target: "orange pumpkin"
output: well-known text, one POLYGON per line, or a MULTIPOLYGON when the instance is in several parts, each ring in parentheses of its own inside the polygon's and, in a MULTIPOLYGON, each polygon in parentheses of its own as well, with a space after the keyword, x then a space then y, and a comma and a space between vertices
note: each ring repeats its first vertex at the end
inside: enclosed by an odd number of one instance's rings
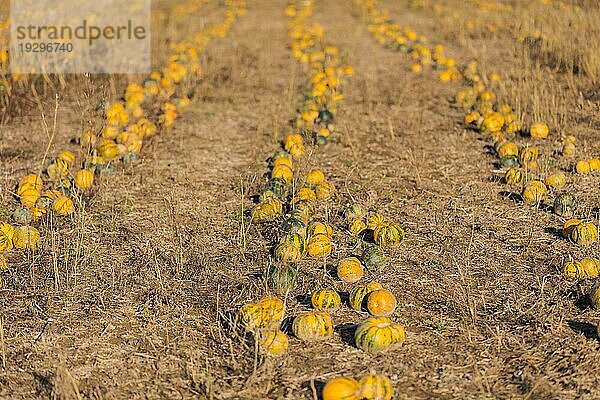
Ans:
POLYGON ((324 386, 322 394, 322 400, 360 400, 360 386, 358 382, 352 378, 342 377, 338 377, 331 380, 324 386))
POLYGON ((364 269, 359 259, 355 257, 349 257, 340 261, 337 268, 337 274, 340 279, 345 282, 350 283, 354 283, 359 281, 364 275, 364 269))
POLYGON ((395 297, 389 290, 384 289, 380 289, 371 292, 368 294, 367 303, 367 309, 369 313, 375 316, 387 316, 393 313, 397 305, 397 301, 395 297))

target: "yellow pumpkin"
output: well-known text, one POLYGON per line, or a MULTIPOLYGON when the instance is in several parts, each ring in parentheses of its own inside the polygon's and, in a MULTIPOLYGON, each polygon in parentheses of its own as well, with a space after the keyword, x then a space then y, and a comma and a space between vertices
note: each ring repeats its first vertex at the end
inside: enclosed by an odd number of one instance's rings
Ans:
POLYGON ((285 313, 285 308, 284 304, 280 299, 275 296, 267 296, 259 301, 257 305, 262 308, 262 328, 278 327, 283 320, 285 313))
POLYGON ((597 241, 598 237, 598 228, 593 223, 589 222, 582 222, 576 226, 570 233, 570 239, 574 242, 580 245, 589 245, 597 241))
POLYGON ((293 179, 293 172, 291 168, 289 166, 285 165, 276 165, 272 170, 271 177, 274 178, 278 178, 283 179, 286 183, 290 184, 293 179))
POLYGON ((291 135, 287 135, 284 139, 284 149, 290 153, 291 155, 291 153, 290 149, 295 146, 303 145, 303 139, 301 135, 299 134, 289 134, 291 135))
POLYGON ((352 378, 342 377, 338 377, 327 382, 323 389, 322 396, 322 400, 360 400, 360 386, 358 382, 352 378))
POLYGON ((321 311, 335 311, 340 307, 341 303, 341 299, 339 294, 335 290, 331 289, 320 289, 312 294, 311 298, 311 302, 314 308, 321 311))
POLYGON ((53 206, 54 211, 59 215, 64 216, 71 215, 74 211, 74 205, 72 200, 66 196, 62 196, 54 201, 53 206))
POLYGON ((308 174, 305 181, 305 184, 310 187, 310 186, 315 187, 321 184, 325 179, 325 177, 323 171, 319 169, 314 169, 316 170, 311 170, 308 174))
POLYGON ((350 205, 344 210, 344 216, 347 222, 350 223, 356 220, 362 220, 366 214, 365 210, 363 208, 360 204, 355 203, 350 205))
POLYGON ((595 284, 592 288, 590 294, 590 303, 594 309, 598 310, 599 308, 600 310, 600 288, 598 284, 595 284))
POLYGON ((499 157, 501 158, 513 156, 517 156, 519 152, 519 148, 518 147, 515 143, 509 142, 505 142, 498 147, 497 152, 499 157))
POLYGON ((74 163, 75 159, 75 155, 70 151, 63 151, 57 158, 57 159, 63 161, 67 164, 71 164, 74 163))
POLYGON ((600 273, 600 263, 597 259, 593 258, 583 258, 580 262, 580 264, 586 276, 598 276, 600 273))
POLYGON ((373 291, 383 289, 383 287, 380 283, 376 282, 371 282, 366 285, 361 285, 354 288, 349 292, 349 303, 352 309, 359 312, 363 310, 363 303, 367 303, 365 302, 367 295, 373 291))
POLYGON ((308 237, 311 237, 320 234, 324 234, 330 236, 333 234, 333 230, 331 226, 328 225, 320 222, 313 222, 308 226, 307 233, 308 237))
POLYGON ((397 305, 397 301, 395 297, 389 290, 384 289, 380 289, 371 292, 368 294, 367 303, 367 309, 369 313, 375 316, 387 316, 393 313, 397 305))
POLYGON ((355 235, 357 235, 364 231, 366 228, 367 230, 367 225, 363 220, 359 219, 358 219, 351 222, 349 228, 348 228, 351 233, 355 235))
POLYGON ((109 139, 105 139, 98 144, 97 148, 99 156, 106 160, 112 160, 119 156, 119 149, 117 145, 114 141, 109 139))
POLYGON ((522 170, 518 168, 510 168, 505 174, 504 180, 505 178, 506 183, 512 186, 518 186, 524 183, 526 179, 526 173, 522 170))
POLYGON ((402 326, 393 322, 388 317, 374 317, 368 319, 359 325, 355 332, 355 343, 358 348, 369 353, 377 353, 382 351, 394 349, 400 346, 405 341, 405 332, 402 326))
POLYGON ((67 177, 69 173, 69 164, 62 160, 58 159, 53 162, 47 167, 46 171, 51 180, 58 180, 67 177))
POLYGON ((600 170, 600 159, 590 159, 588 162, 592 171, 596 171, 600 170))
POLYGON ((376 213, 375 213, 370 216, 369 216, 367 224, 368 229, 374 230, 378 228, 380 226, 384 225, 386 222, 385 218, 380 214, 376 213))
POLYGON ((42 178, 38 175, 32 174, 31 174, 24 176, 19 182, 19 188, 27 186, 34 189, 38 191, 41 191, 43 186, 43 182, 42 178))
POLYGON ((534 123, 530 128, 530 136, 534 138, 540 139, 544 139, 548 137, 549 131, 549 130, 548 126, 544 123, 534 123))
POLYGON ((300 339, 309 341, 312 340, 319 340, 328 338, 333 335, 333 324, 330 316, 326 312, 320 311, 313 311, 300 316, 295 317, 292 326, 292 330, 295 336, 300 339))
POLYGON ((281 201, 275 198, 270 198, 265 201, 256 205, 252 211, 252 220, 266 221, 274 219, 278 215, 282 213, 283 207, 281 201))
POLYGON ((23 190, 20 195, 20 199, 19 199, 22 205, 28 208, 29 208, 33 207, 41 196, 39 191, 35 189, 31 188, 30 188, 23 190))
POLYGON ((13 240, 15 232, 15 228, 11 225, 6 223, 0 223, 0 252, 3 252, 11 250, 13 246, 13 240))
POLYGON ((582 175, 587 174, 591 171, 591 166, 589 162, 584 160, 577 162, 575 169, 577 173, 582 175))
POLYGON ((465 124, 469 125, 476 124, 480 121, 481 116, 479 112, 475 111, 472 111, 465 116, 464 120, 465 124))
POLYGON ((539 169, 539 165, 536 159, 532 161, 526 161, 521 163, 521 165, 526 171, 530 171, 539 169))
POLYGON ((494 112, 484 118, 481 126, 481 130, 486 133, 497 132, 501 130, 504 124, 504 118, 501 113, 494 112))
POLYGON ((576 154, 576 148, 575 144, 570 142, 567 142, 563 144, 562 151, 563 156, 572 156, 576 154))
POLYGON ((289 342, 287 336, 282 332, 278 330, 268 330, 266 331, 262 331, 258 333, 258 343, 260 351, 264 354, 268 356, 274 356, 276 357, 285 354, 289 347, 289 342))
POLYGON ((318 200, 327 200, 331 198, 333 194, 335 189, 333 184, 331 182, 325 181, 323 182, 317 186, 315 193, 318 200))
POLYGON ((539 156, 539 152, 536 146, 527 146, 520 149, 518 157, 519 162, 522 164, 533 161, 537 160, 539 156))
POLYGON ((563 268, 563 274, 569 278, 576 279, 578 279, 583 278, 587 276, 580 262, 576 261, 572 261, 574 262, 566 262, 563 268))
POLYGON ((294 233, 290 233, 284 236, 280 240, 280 244, 290 245, 299 249, 301 254, 304 254, 306 250, 306 240, 304 236, 303 236, 301 232, 294 233))
POLYGON ((0 253, 0 271, 4 271, 8 269, 8 263, 5 257, 0 253))
POLYGON ((244 329, 248 331, 254 331, 261 328, 263 325, 263 311, 262 307, 254 303, 249 303, 241 307, 237 315, 236 319, 236 323, 244 329))
POLYGON ((491 103, 495 102, 496 98, 496 96, 493 92, 489 91, 483 91, 479 96, 482 101, 487 102, 491 102, 491 103))
POLYGON ((300 201, 316 201, 317 198, 315 192, 311 189, 307 187, 304 187, 299 190, 296 195, 292 200, 292 204, 300 201))
POLYGON ((294 144, 287 148, 286 146, 286 149, 292 156, 293 157, 297 159, 303 157, 305 154, 305 149, 303 145, 304 144, 294 144))
POLYGON ((27 250, 35 250, 39 244, 40 240, 40 235, 39 231, 35 228, 31 226, 23 226, 15 229, 13 239, 13 244, 15 248, 27 250))
POLYGON ((360 397, 366 400, 391 400, 393 395, 393 391, 391 382, 389 378, 383 375, 367 375, 360 379, 359 383, 360 387, 360 397))
POLYGON ((350 283, 354 283, 359 281, 364 275, 364 269, 359 259, 355 257, 347 257, 349 258, 342 259, 338 265, 337 270, 337 274, 338 278, 345 282, 350 283))
POLYGON ((94 180, 94 175, 93 171, 86 169, 82 169, 76 173, 75 178, 75 186, 80 190, 85 191, 91 188, 93 184, 94 180))
MULTIPOLYGON (((118 136, 119 132, 119 128, 116 126, 106 126, 102 131, 101 136, 106 139, 114 139, 118 136)), ((91 137, 90 136, 88 141, 86 137, 86 143, 90 142, 88 143, 90 144, 94 142, 93 138, 91 137)))
POLYGON ((307 250, 309 255, 313 257, 320 257, 327 256, 332 252, 332 247, 331 240, 329 236, 324 234, 318 234, 311 237, 308 242, 307 250))
POLYGON ((537 204, 545 200, 548 192, 547 188, 543 182, 539 181, 530 181, 527 185, 523 190, 522 197, 524 202, 528 204, 537 204))
POLYGON ((44 217, 47 213, 47 209, 45 207, 41 207, 37 206, 31 209, 31 213, 32 217, 34 220, 35 221, 39 220, 39 219, 44 217))
POLYGON ((563 226, 562 234, 564 238, 569 238, 571 234, 571 233, 575 228, 575 227, 581 223, 582 222, 578 219, 574 218, 567 220, 563 226))
POLYGON ((562 188, 566 185, 567 179, 566 175, 562 172, 558 172, 548 176, 545 181, 545 184, 549 187, 550 187, 554 189, 560 189, 562 188))
POLYGON ((308 201, 298 201, 300 202, 296 202, 293 206, 294 210, 292 211, 298 211, 306 215, 306 216, 309 220, 315 213, 315 206, 314 202, 308 201))

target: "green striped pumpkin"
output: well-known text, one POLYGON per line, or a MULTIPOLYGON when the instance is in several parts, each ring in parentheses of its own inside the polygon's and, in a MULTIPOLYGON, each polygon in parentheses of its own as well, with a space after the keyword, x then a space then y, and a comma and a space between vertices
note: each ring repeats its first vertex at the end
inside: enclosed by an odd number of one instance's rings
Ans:
POLYGON ((360 388, 360 394, 361 398, 367 399, 390 400, 392 399, 393 393, 392 385, 390 379, 384 375, 368 375, 361 378, 359 382, 360 388))
POLYGON ((303 256, 306 251, 306 241, 303 235, 299 233, 293 233, 284 236, 280 241, 280 245, 289 245, 294 247, 298 249, 303 256))
POLYGON ((362 285, 354 288, 350 291, 349 296, 349 303, 352 309, 356 311, 362 311, 363 307, 363 302, 366 296, 369 292, 368 287, 362 285))
POLYGON ((314 308, 321 311, 335 311, 340 307, 341 303, 341 299, 339 294, 335 290, 331 289, 321 289, 313 293, 311 297, 311 302, 314 308))
POLYGON ((320 311, 313 311, 297 317, 294 320, 292 326, 292 331, 297 338, 308 341, 315 340, 320 340, 331 337, 333 334, 333 324, 330 316, 326 312, 320 311))
POLYGON ((295 268, 288 265, 276 265, 271 265, 267 274, 267 281, 268 287, 272 289, 276 294, 285 295, 295 289, 297 282, 297 271, 295 268))
POLYGON ((396 223, 392 222, 390 223, 385 223, 377 227, 374 231, 374 239, 377 244, 381 246, 395 245, 401 242, 404 238, 404 232, 400 225, 396 223))
POLYGON ((565 218, 569 218, 573 216, 577 207, 578 202, 576 196, 571 193, 562 193, 556 196, 554 202, 554 210, 556 214, 560 216, 565 218))
POLYGON ((274 255, 276 260, 284 263, 288 263, 299 262, 302 258, 303 254, 301 252, 298 248, 294 246, 289 244, 284 243, 279 245, 275 248, 274 255))
POLYGON ((293 217, 289 217, 283 222, 282 227, 282 231, 288 234, 293 234, 297 233, 306 238, 306 224, 301 220, 297 218, 293 217))
POLYGON ((392 321, 386 317, 376 317, 368 319, 359 325, 355 332, 355 343, 358 348, 369 353, 375 353, 396 348, 400 346, 405 339, 405 332, 402 326, 392 321))
POLYGON ((386 259, 385 255, 380 247, 376 245, 370 245, 365 248, 362 253, 361 258, 362 263, 368 268, 373 268, 378 266, 384 263, 386 259))
POLYGON ((344 212, 344 216, 347 222, 350 223, 353 221, 362 219, 366 214, 366 212, 360 204, 356 203, 350 205, 346 208, 344 212))
POLYGON ((372 282, 367 285, 361 285, 357 286, 350 291, 349 296, 349 303, 352 309, 359 312, 365 310, 364 303, 367 295, 372 291, 382 289, 383 287, 380 283, 376 282, 372 282))

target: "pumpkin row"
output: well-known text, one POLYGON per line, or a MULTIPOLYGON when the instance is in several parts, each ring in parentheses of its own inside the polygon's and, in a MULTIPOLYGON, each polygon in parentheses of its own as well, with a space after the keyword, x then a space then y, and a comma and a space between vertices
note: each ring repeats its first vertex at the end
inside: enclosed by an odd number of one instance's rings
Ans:
MULTIPOLYGON (((474 60, 455 70, 453 59, 451 66, 439 75, 440 81, 462 80, 469 85, 455 94, 454 102, 465 110, 464 124, 486 135, 493 140, 499 167, 507 169, 504 175, 504 182, 512 186, 522 186, 521 197, 525 203, 537 206, 546 201, 549 193, 563 189, 567 183, 566 172, 572 172, 582 175, 600 171, 600 159, 596 158, 581 160, 571 164, 572 168, 550 174, 543 179, 535 176, 538 169, 540 153, 537 146, 527 143, 521 146, 515 142, 518 137, 540 140, 548 138, 550 130, 547 124, 539 121, 532 124, 526 129, 521 126, 510 106, 499 102, 495 93, 484 83, 485 79, 479 72, 478 63, 474 60)), ((389 19, 388 12, 377 9, 377 0, 355 0, 367 16, 371 33, 382 44, 395 47, 399 37, 403 40, 403 49, 421 61, 421 65, 412 68, 414 72, 420 72, 422 65, 432 64, 422 61, 430 54, 438 55, 431 58, 435 66, 436 59, 443 58, 442 47, 436 46, 424 50, 424 38, 417 39, 417 35, 400 36, 400 27, 389 19)), ((562 218, 571 218, 564 223, 562 236, 579 245, 587 246, 598 242, 599 229, 593 222, 572 218, 577 212, 577 198, 572 192, 557 192, 553 202, 553 211, 562 218)), ((568 277, 577 279, 598 276, 600 268, 597 259, 588 257, 578 261, 567 261, 563 268, 563 273, 568 277)), ((559 154, 566 158, 576 155, 575 137, 570 135, 560 137, 562 148, 559 154)), ((600 300, 600 291, 595 284, 590 294, 591 304, 596 308, 600 300)), ((487 80, 492 86, 500 80, 499 74, 491 73, 487 80)))
MULTIPOLYGON (((203 50, 213 37, 222 37, 227 33, 237 18, 245 13, 245 0, 227 0, 223 22, 207 28, 179 43, 172 44, 167 65, 147 77, 142 85, 130 84, 125 90, 122 101, 116 102, 105 109, 103 117, 105 125, 97 135, 90 130, 84 130, 79 140, 81 159, 78 164, 76 154, 67 150, 51 161, 42 174, 29 174, 20 179, 15 192, 20 205, 15 207, 12 218, 17 224, 28 224, 40 220, 51 211, 60 216, 69 216, 74 212, 76 202, 81 201, 81 196, 91 189, 95 181, 95 175, 109 173, 112 169, 112 165, 116 160, 133 161, 141 149, 144 140, 159 132, 158 127, 169 127, 181 110, 189 105, 189 99, 185 96, 176 97, 176 90, 184 78, 200 72, 198 53, 203 50), (155 114, 154 121, 144 117, 148 111, 155 114)), ((26 226, 23 228, 33 233, 27 248, 34 249, 39 243, 39 232, 34 227, 26 226)), ((17 245, 9 247, 22 248, 17 245)))
MULTIPOLYGON (((314 1, 290 0, 284 14, 291 19, 289 25, 290 49, 293 56, 307 69, 308 91, 291 124, 294 132, 284 136, 280 149, 269 160, 269 179, 259 195, 259 202, 252 210, 252 221, 274 223, 283 220, 280 230, 282 234, 274 248, 274 257, 277 263, 270 266, 267 275, 267 283, 272 290, 286 297, 295 288, 298 271, 294 266, 305 254, 318 259, 328 257, 332 250, 333 228, 326 223, 314 221, 319 202, 330 200, 334 187, 327 181, 322 169, 313 169, 306 176, 302 185, 297 185, 298 172, 295 168, 295 161, 306 154, 305 138, 311 138, 316 146, 325 145, 334 129, 333 123, 337 110, 337 103, 343 99, 340 90, 345 78, 355 73, 351 66, 342 66, 338 47, 326 44, 322 27, 309 21, 313 11, 314 1)), ((286 353, 290 342, 285 333, 280 330, 284 315, 283 302, 272 295, 258 302, 244 305, 239 311, 236 318, 238 325, 251 332, 258 349, 267 356, 278 356, 286 353)), ((335 330, 328 311, 334 311, 341 306, 341 297, 335 290, 327 288, 314 291, 310 300, 316 310, 296 316, 292 321, 291 330, 295 337, 305 341, 314 341, 330 338, 335 330)), ((404 329, 384 316, 365 321, 355 331, 356 346, 372 353, 399 346, 404 339, 404 329)), ((394 312, 396 301, 391 292, 371 286, 372 290, 364 289, 361 296, 366 298, 369 292, 383 292, 371 295, 371 309, 394 312)), ((361 261, 354 256, 341 261, 337 271, 340 278, 349 282, 356 282, 361 279, 364 273, 361 261)), ((322 395, 332 399, 344 394, 334 387, 322 395)), ((360 398, 376 399, 380 391, 375 390, 370 392, 365 391, 360 398)), ((391 395, 391 385, 388 379, 386 387, 391 395)))

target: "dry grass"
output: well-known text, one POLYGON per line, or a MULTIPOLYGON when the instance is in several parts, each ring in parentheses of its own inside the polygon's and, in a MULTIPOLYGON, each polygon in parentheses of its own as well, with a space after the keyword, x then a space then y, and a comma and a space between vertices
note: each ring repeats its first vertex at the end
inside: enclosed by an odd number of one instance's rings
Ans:
MULTIPOLYGON (((269 251, 277 226, 242 225, 244 211, 263 182, 266 162, 301 97, 304 72, 289 57, 283 8, 265 0, 250 1, 250 12, 236 24, 229 38, 212 43, 204 57, 204 76, 196 88, 193 106, 172 131, 146 146, 142 160, 101 180, 98 189, 73 221, 51 220, 44 224, 45 246, 33 255, 9 254, 11 269, 3 275, 1 320, 6 364, 0 377, 0 398, 116 399, 202 398, 213 399, 312 399, 325 380, 340 374, 358 375, 369 370, 389 374, 400 398, 445 399, 564 399, 600 397, 597 381, 600 362, 600 345, 594 331, 600 315, 586 304, 585 295, 592 282, 567 282, 559 272, 564 258, 598 254, 599 247, 577 248, 556 236, 561 218, 514 202, 493 179, 495 172, 483 140, 460 126, 461 112, 448 106, 454 88, 435 83, 432 75, 410 75, 408 58, 377 46, 354 13, 351 2, 318 1, 314 19, 326 25, 328 40, 341 47, 358 72, 349 84, 337 123, 339 132, 328 146, 311 153, 300 167, 300 173, 321 165, 339 190, 336 199, 318 215, 341 229, 340 211, 352 198, 401 222, 408 230, 407 240, 389 254, 389 265, 380 273, 368 273, 392 289, 401 303, 395 318, 408 328, 407 343, 399 352, 369 357, 350 344, 353 325, 365 317, 346 308, 333 315, 337 327, 334 340, 309 346, 292 337, 290 353, 281 359, 263 360, 227 327, 227 319, 240 305, 267 293, 262 276, 270 262, 269 251)), ((576 74, 562 74, 521 54, 515 41, 500 36, 451 39, 458 28, 423 19, 423 10, 407 13, 403 3, 384 1, 396 19, 406 21, 432 39, 447 40, 452 53, 461 59, 479 58, 484 68, 499 68, 506 79, 504 93, 526 115, 549 119, 555 128, 578 135, 581 153, 598 154, 598 103, 582 94, 589 80, 576 74)), ((39 162, 45 137, 36 111, 1 126, 0 212, 9 212, 14 180, 39 162)), ((91 79, 66 90, 59 105, 57 143, 65 143, 85 124, 98 99, 119 91, 124 82, 91 79)), ((307 308, 305 296, 319 286, 334 286, 343 293, 350 289, 313 262, 304 261, 299 286, 286 300, 289 316, 307 308)), ((586 176, 573 183, 581 194, 582 214, 598 220, 598 177, 586 176)), ((338 231, 335 236, 336 248, 327 265, 355 251, 356 244, 338 231)), ((203 10, 208 19, 220 12, 216 5, 203 10)), ((44 110, 51 116, 53 104, 43 102, 44 110)))

